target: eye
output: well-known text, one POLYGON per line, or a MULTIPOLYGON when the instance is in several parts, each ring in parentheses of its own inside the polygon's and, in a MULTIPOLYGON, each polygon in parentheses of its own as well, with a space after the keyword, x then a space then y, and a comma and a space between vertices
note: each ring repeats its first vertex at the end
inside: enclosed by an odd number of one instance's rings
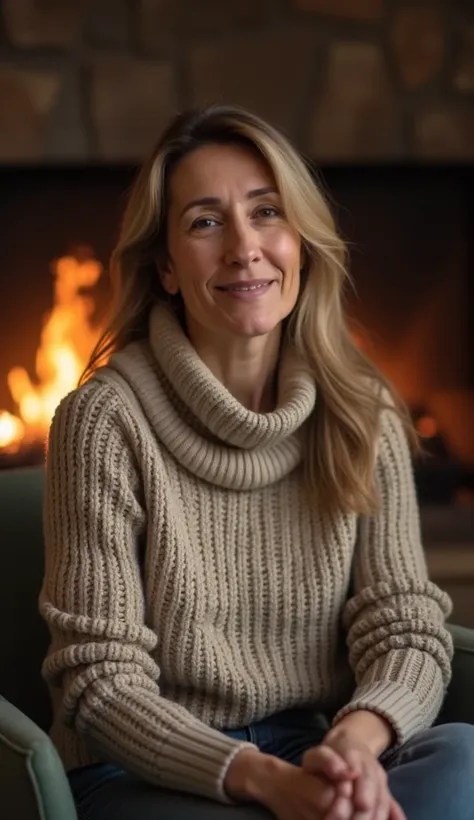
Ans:
POLYGON ((217 224, 217 220, 211 217, 200 217, 193 222, 190 229, 197 230, 204 230, 208 228, 212 227, 217 224))
POLYGON ((278 216, 280 216, 280 211, 276 207, 272 206, 261 206, 256 212, 257 217, 266 219, 278 216))

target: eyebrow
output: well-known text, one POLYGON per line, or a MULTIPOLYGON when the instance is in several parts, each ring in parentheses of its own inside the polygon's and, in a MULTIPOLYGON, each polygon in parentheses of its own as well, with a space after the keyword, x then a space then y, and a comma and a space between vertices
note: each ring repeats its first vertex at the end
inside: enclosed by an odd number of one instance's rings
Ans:
MULTIPOLYGON (((220 205, 223 201, 217 197, 204 197, 190 201, 181 211, 180 218, 189 210, 195 207, 202 206, 211 206, 220 205)), ((246 199, 252 199, 272 193, 280 194, 278 190, 275 186, 268 186, 251 190, 246 195, 246 199)))

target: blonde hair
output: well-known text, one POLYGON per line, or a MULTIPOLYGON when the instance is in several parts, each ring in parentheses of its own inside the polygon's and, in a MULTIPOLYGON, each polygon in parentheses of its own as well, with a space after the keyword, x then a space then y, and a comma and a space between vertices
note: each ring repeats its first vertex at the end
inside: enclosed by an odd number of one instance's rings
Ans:
POLYGON ((307 164, 282 134, 257 116, 235 106, 211 106, 203 110, 194 110, 178 115, 167 128, 150 157, 143 165, 132 188, 124 215, 119 241, 112 255, 110 269, 113 297, 108 325, 92 354, 81 382, 88 378, 112 354, 133 340, 147 337, 149 311, 155 300, 170 299, 163 289, 157 271, 157 258, 165 262, 167 254, 167 212, 171 174, 182 158, 202 145, 215 143, 240 144, 258 151, 273 171, 287 217, 302 237, 304 261, 300 293, 294 310, 285 326, 285 332, 312 369, 318 386, 316 410, 306 427, 305 466, 308 481, 326 510, 362 513, 372 513, 377 507, 374 472, 381 411, 388 407, 400 416, 411 441, 416 446, 416 437, 406 408, 391 386, 354 344, 344 315, 343 304, 344 289, 350 280, 347 268, 345 244, 337 232, 329 207, 307 164))

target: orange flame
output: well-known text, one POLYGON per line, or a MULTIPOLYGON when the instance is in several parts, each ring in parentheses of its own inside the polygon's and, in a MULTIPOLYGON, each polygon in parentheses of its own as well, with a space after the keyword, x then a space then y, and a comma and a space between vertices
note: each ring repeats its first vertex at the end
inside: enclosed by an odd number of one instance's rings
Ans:
POLYGON ((63 397, 76 387, 90 354, 100 335, 100 330, 92 325, 91 318, 95 307, 93 299, 83 291, 96 285, 102 272, 102 267, 96 259, 81 260, 70 255, 59 259, 52 267, 55 277, 54 296, 54 306, 46 318, 36 358, 36 378, 34 384, 24 367, 15 367, 8 373, 8 385, 13 399, 18 407, 19 417, 0 410, 0 452, 16 452, 24 445, 45 440, 55 409, 63 397))
POLYGON ((0 450, 13 453, 19 450, 25 433, 25 429, 24 425, 20 419, 6 411, 0 411, 0 450))

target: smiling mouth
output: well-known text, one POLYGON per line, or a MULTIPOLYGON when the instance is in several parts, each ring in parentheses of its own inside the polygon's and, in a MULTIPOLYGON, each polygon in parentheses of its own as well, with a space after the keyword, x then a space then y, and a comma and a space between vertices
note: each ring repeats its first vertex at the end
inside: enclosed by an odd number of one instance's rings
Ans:
POLYGON ((237 292, 248 292, 252 291, 261 290, 267 288, 272 284, 274 280, 267 280, 258 282, 250 283, 235 283, 218 287, 217 289, 224 291, 237 292))

